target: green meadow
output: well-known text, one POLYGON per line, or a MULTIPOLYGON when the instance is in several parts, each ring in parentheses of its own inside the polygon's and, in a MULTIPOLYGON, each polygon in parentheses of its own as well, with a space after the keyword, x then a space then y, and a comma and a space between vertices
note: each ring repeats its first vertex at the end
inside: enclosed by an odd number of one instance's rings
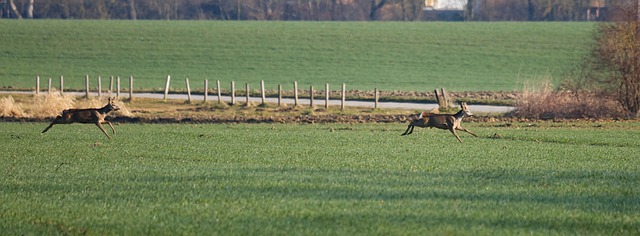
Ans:
POLYGON ((0 233, 9 235, 357 235, 640 235, 640 158, 640 127, 635 122, 515 123, 472 123, 465 126, 481 137, 461 134, 464 143, 460 144, 447 130, 418 129, 410 136, 401 136, 406 124, 371 124, 367 125, 327 124, 302 125, 262 124, 116 124, 117 132, 110 141, 93 125, 57 125, 45 134, 40 133, 47 123, 4 123, 0 124, 0 179, 0 233))
POLYGON ((35 87, 35 76, 40 76, 44 87, 48 78, 53 78, 53 87, 58 87, 58 76, 65 76, 65 89, 84 89, 84 75, 91 76, 91 87, 96 88, 96 78, 100 76, 105 87, 110 76, 121 76, 127 84, 129 76, 135 77, 135 89, 163 90, 166 76, 171 75, 174 88, 184 89, 184 78, 190 78, 192 87, 201 88, 203 80, 220 80, 226 87, 232 80, 241 85, 248 83, 254 88, 258 88, 260 80, 265 80, 268 89, 275 89, 279 83, 291 90, 293 81, 297 81, 305 88, 310 85, 320 88, 326 83, 332 84, 332 89, 338 89, 345 82, 348 89, 373 90, 431 91, 436 88, 444 87, 451 91, 507 91, 520 90, 527 84, 550 80, 556 84, 579 67, 593 40, 594 23, 577 22, 302 22, 200 21, 125 21, 47 20, 21 21, 1 20, 0 25, 0 66, 0 88, 30 89, 35 87))

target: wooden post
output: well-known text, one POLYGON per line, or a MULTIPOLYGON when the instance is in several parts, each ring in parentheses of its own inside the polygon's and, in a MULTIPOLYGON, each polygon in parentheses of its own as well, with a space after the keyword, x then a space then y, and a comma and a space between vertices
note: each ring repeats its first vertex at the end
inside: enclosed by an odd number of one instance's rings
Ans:
POLYGON ((216 85, 217 86, 216 90, 217 90, 218 103, 221 103, 221 89, 220 82, 218 79, 216 85))
POLYGON ((203 99, 204 103, 206 103, 208 99, 208 81, 206 78, 204 81, 204 95, 203 99))
POLYGON ((435 89, 434 91, 434 95, 437 101, 439 107, 442 108, 443 108, 443 104, 440 97, 438 90, 439 89, 435 89))
POLYGON ((328 109, 329 107, 330 92, 329 89, 329 83, 326 83, 325 86, 325 109, 328 109))
POLYGON ((90 93, 89 80, 89 76, 87 75, 85 75, 85 83, 86 93, 85 97, 88 98, 90 97, 90 93))
POLYGON ((40 77, 38 76, 36 76, 36 85, 35 94, 38 95, 39 95, 40 91, 40 77))
POLYGON ((278 84, 278 107, 282 106, 281 105, 282 95, 282 88, 281 84, 278 84))
POLYGON ((188 100, 186 101, 189 103, 191 103, 191 92, 190 88, 189 79, 187 78, 185 78, 185 80, 187 91, 188 100))
POLYGON ((102 91, 101 84, 101 78, 99 75, 97 78, 97 84, 98 96, 99 98, 102 96, 101 89, 102 91))
POLYGON ((265 99, 266 101, 265 91, 265 87, 264 80, 261 80, 261 105, 265 106, 264 105, 266 104, 265 99))
POLYGON ((164 99, 162 100, 166 101, 167 99, 170 86, 170 75, 167 75, 166 81, 164 95, 164 99))
POLYGON ((379 100, 379 92, 377 88, 375 88, 374 91, 374 109, 377 109, 378 108, 379 100))
POLYGON ((108 96, 111 97, 112 95, 113 90, 114 78, 113 76, 110 76, 110 81, 109 85, 108 96))
POLYGON ((133 99, 133 87, 134 81, 133 76, 130 76, 129 81, 129 100, 132 101, 133 99))
POLYGON ((52 90, 52 79, 50 78, 48 78, 48 94, 51 94, 52 90))
POLYGON ((248 108, 250 105, 250 89, 248 81, 245 85, 246 89, 246 104, 245 104, 248 108))
POLYGON ((310 91, 310 107, 311 109, 315 109, 314 100, 314 90, 312 84, 310 87, 309 93, 310 91))
POLYGON ((446 93, 445 89, 443 88, 441 88, 441 94, 443 101, 443 102, 445 108, 451 107, 449 106, 449 102, 448 95, 446 93))
POLYGON ((234 105, 235 103, 235 82, 233 81, 231 81, 231 105, 234 105))
POLYGON ((60 78, 60 95, 64 94, 64 76, 61 75, 60 78))
POLYGON ((294 107, 295 107, 299 106, 298 97, 298 85, 297 81, 294 81, 294 107))
POLYGON ((62 75, 60 77, 60 93, 61 95, 64 94, 64 79, 62 75))
POLYGON ((344 110, 345 109, 346 95, 346 85, 344 82, 342 85, 341 103, 341 110, 344 110))
POLYGON ((116 97, 120 97, 120 89, 121 87, 120 84, 121 86, 120 81, 120 76, 117 76, 116 79, 116 97))

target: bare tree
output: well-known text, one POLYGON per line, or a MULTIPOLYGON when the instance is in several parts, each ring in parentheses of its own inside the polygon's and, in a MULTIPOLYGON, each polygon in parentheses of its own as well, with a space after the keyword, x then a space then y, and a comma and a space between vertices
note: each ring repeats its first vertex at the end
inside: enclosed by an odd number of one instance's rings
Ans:
POLYGON ((129 10, 130 19, 135 20, 137 19, 137 14, 135 6, 135 0, 128 0, 129 10))
POLYGON ((369 15, 369 20, 374 20, 378 19, 376 17, 379 10, 385 5, 386 1, 387 0, 371 0, 370 10, 369 15))
POLYGON ((33 14, 34 4, 34 0, 29 0, 29 4, 27 14, 29 19, 33 19, 33 14))
POLYGON ((640 106, 640 0, 636 2, 624 1, 619 2, 620 5, 616 6, 616 17, 612 22, 602 23, 599 27, 596 36, 596 42, 593 52, 593 61, 596 71, 603 72, 597 75, 604 76, 603 82, 614 86, 613 89, 617 96, 618 101, 631 117, 637 117, 640 106))
POLYGON ((22 19, 22 16, 18 10, 16 4, 15 5, 14 0, 10 0, 10 6, 12 10, 18 19, 22 19))

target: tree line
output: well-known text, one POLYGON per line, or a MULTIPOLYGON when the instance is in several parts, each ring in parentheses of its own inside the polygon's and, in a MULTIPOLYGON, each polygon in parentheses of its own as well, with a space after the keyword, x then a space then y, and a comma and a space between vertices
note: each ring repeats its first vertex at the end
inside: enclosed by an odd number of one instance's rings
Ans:
MULTIPOLYGON (((301 20, 324 21, 361 21, 374 20, 407 21, 436 20, 440 19, 436 11, 425 10, 425 0, 49 0, 45 1, 25 0, 0 0, 0 18, 72 19, 142 19, 183 20, 301 20)), ((445 19, 495 21, 574 21, 587 20, 587 12, 594 3, 601 2, 611 6, 627 0, 477 0, 447 0, 451 2, 457 1, 465 8, 447 13, 454 16, 445 19)))

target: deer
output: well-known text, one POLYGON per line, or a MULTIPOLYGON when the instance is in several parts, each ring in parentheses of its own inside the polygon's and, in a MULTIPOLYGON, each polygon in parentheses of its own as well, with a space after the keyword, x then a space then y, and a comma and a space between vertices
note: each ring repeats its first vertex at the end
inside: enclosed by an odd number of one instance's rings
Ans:
POLYGON ((450 131, 457 139, 461 143, 463 143, 456 131, 457 130, 465 131, 476 137, 478 137, 476 134, 461 126, 461 122, 465 116, 473 116, 473 114, 469 111, 466 103, 464 102, 460 103, 461 110, 455 114, 437 114, 422 112, 417 119, 411 122, 406 130, 401 136, 412 134, 415 126, 426 128, 427 127, 431 128, 446 129, 450 131))
POLYGON ((108 139, 112 139, 101 124, 108 124, 115 135, 116 131, 110 121, 105 121, 105 117, 112 111, 116 111, 120 109, 114 102, 114 98, 108 97, 108 103, 104 107, 100 108, 74 109, 63 110, 61 115, 57 116, 50 124, 47 128, 42 131, 42 134, 46 132, 56 124, 64 124, 79 123, 94 124, 106 135, 108 139))

